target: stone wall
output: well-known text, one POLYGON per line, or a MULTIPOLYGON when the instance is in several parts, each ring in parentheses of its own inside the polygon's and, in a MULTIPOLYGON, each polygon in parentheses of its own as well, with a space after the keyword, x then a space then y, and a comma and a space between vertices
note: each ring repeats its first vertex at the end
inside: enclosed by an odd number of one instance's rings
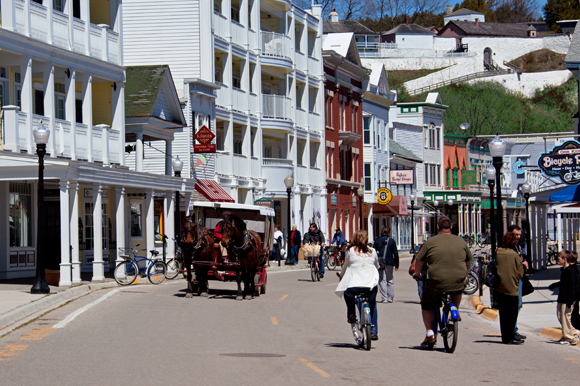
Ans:
POLYGON ((524 97, 529 98, 533 97, 538 90, 542 90, 548 86, 558 86, 568 81, 573 75, 569 70, 560 70, 562 71, 557 71, 534 73, 524 73, 519 76, 516 74, 502 75, 472 80, 466 83, 472 84, 478 82, 496 82, 501 84, 507 89, 524 97))

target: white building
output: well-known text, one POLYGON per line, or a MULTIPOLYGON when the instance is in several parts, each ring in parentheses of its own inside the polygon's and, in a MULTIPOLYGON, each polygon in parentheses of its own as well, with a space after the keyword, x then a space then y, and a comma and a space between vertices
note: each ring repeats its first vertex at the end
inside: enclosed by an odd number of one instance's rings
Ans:
POLYGON ((137 240, 132 239, 129 219, 138 221, 140 242, 149 249, 155 248, 154 233, 154 197, 158 197, 166 208, 172 207, 173 191, 193 188, 193 181, 130 171, 125 165, 125 125, 123 46, 120 0, 83 0, 77 1, 1 0, 0 53, 0 91, 2 111, 2 133, 0 153, 0 223, 0 279, 34 276, 41 255, 45 268, 56 270, 59 285, 70 285, 81 281, 81 271, 91 272, 93 281, 103 280, 105 272, 113 266, 117 256, 117 247, 127 247, 137 240), (45 228, 46 245, 40 249, 37 243, 39 163, 32 131, 43 125, 50 130, 44 169, 45 228), (142 203, 134 207, 129 196, 140 197, 142 203), (133 206, 138 216, 131 216, 133 206))
MULTIPOLYGON (((288 0, 184 0, 172 2, 172 8, 157 0, 125 0, 123 4, 125 64, 166 64, 170 66, 177 91, 185 106, 184 111, 189 127, 177 135, 173 153, 185 161, 184 176, 215 180, 239 203, 249 204, 264 196, 275 200, 279 224, 286 229, 288 197, 283 178, 293 174, 295 183, 292 193, 292 220, 303 232, 311 220, 319 221, 321 213, 326 213, 326 195, 324 169, 323 72, 321 56, 322 23, 320 5, 307 12, 295 6, 288 0), (194 153, 193 135, 205 124, 215 135, 216 153, 203 153, 206 161, 202 166, 194 167, 200 154, 194 153)), ((325 222, 319 222, 326 232, 325 222)))
POLYGON ((475 22, 476 20, 480 22, 485 22, 485 16, 483 13, 475 11, 466 8, 462 8, 456 11, 448 13, 444 17, 444 26, 450 21, 466 21, 475 22))

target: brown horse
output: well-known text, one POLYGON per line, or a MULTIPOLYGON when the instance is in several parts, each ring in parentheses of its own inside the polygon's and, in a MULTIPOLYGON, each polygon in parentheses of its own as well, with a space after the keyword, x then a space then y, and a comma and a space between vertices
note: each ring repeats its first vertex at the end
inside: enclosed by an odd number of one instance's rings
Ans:
POLYGON ((199 226, 189 217, 185 222, 183 228, 183 234, 181 247, 187 272, 187 281, 188 285, 186 294, 186 298, 191 298, 194 292, 201 296, 208 296, 208 286, 207 273, 209 268, 207 264, 195 264, 195 262, 209 262, 212 260, 213 242, 213 232, 203 227, 199 226), (196 274, 195 284, 192 278, 192 272, 191 274, 192 264, 196 274))
POLYGON ((230 256, 235 256, 239 264, 236 277, 238 289, 236 300, 240 300, 245 299, 246 295, 250 294, 251 298, 254 299, 255 287, 254 277, 258 266, 263 263, 262 243, 259 236, 255 231, 247 230, 245 222, 237 216, 229 214, 225 217, 222 232, 223 236, 222 241, 227 247, 230 256), (244 283, 244 291, 241 290, 241 283, 242 279, 244 283))

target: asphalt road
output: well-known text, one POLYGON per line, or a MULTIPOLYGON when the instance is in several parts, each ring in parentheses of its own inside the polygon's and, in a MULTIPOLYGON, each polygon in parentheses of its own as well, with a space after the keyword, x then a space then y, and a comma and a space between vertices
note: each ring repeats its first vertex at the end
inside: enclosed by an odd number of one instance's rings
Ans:
POLYGON ((424 336, 415 283, 403 269, 395 274, 396 289, 395 304, 379 304, 379 339, 368 352, 357 348, 347 323, 345 302, 334 294, 337 279, 331 270, 321 282, 311 283, 308 270, 269 273, 267 293, 253 300, 235 301, 235 283, 210 282, 210 297, 185 299, 183 281, 168 282, 158 286, 142 285, 96 291, 47 314, 0 339, 0 372, 2 385, 179 385, 373 385, 377 384, 414 385, 425 383, 451 383, 460 385, 491 384, 576 384, 580 370, 580 348, 562 346, 528 332, 527 342, 521 346, 500 345, 498 321, 490 322, 477 315, 470 307, 466 295, 461 306, 462 319, 457 350, 452 355, 444 352, 441 338, 433 351, 418 347, 424 336))

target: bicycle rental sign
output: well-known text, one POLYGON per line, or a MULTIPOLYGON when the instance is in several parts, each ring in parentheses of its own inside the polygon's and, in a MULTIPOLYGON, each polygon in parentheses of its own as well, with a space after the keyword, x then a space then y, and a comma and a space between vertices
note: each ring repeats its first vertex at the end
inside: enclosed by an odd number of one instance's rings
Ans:
POLYGON ((575 185, 580 183, 580 142, 573 140, 568 140, 560 145, 556 146, 548 153, 542 153, 538 159, 538 167, 542 170, 545 175, 552 177, 558 177, 565 183, 571 185, 575 185))

